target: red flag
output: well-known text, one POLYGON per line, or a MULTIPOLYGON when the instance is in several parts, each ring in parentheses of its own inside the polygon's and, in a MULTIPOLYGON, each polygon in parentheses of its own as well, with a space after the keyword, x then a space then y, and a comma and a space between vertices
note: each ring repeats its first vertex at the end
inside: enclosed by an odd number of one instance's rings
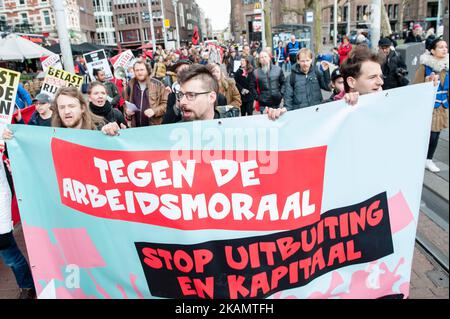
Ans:
POLYGON ((197 45, 198 45, 199 40, 198 27, 196 26, 194 26, 194 32, 192 38, 192 44, 197 45))

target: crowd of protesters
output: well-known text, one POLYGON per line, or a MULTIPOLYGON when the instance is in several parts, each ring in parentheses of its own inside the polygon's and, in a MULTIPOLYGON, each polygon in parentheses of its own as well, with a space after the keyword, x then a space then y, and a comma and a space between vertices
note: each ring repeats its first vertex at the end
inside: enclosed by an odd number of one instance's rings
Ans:
MULTIPOLYGON (((126 78, 107 81, 103 70, 94 70, 95 81, 90 83, 86 89, 86 95, 74 87, 61 88, 53 99, 43 93, 36 95, 33 102, 23 87, 19 87, 16 113, 14 118, 17 123, 24 123, 20 110, 34 103, 35 110, 27 124, 78 129, 99 130, 108 135, 117 135, 120 129, 226 117, 247 116, 265 112, 272 121, 288 111, 342 99, 353 106, 361 95, 407 85, 405 62, 395 50, 394 44, 390 38, 382 38, 378 44, 379 51, 375 52, 364 42, 352 45, 347 37, 343 37, 342 44, 331 53, 326 53, 315 59, 313 52, 292 36, 288 43, 278 42, 274 50, 263 49, 257 42, 240 46, 233 44, 227 45, 205 44, 168 51, 159 46, 153 54, 143 54, 126 72, 126 78), (331 97, 326 99, 322 96, 323 90, 332 92, 331 97)), ((435 107, 426 168, 435 172, 439 170, 432 161, 440 131, 447 126, 448 118, 448 55, 447 44, 439 37, 427 43, 427 51, 420 59, 421 65, 416 75, 416 82, 441 79, 435 107)), ((15 242, 9 220, 5 222, 0 219, 0 254, 8 266, 12 267, 21 291, 20 298, 33 298, 35 294, 29 267, 15 242)), ((5 211, 12 198, 4 186, 9 175, 8 167, 2 167, 0 174, 2 204, 5 211)), ((82 59, 76 59, 77 74, 86 73, 82 59)), ((13 138, 13 133, 6 128, 2 136, 6 140, 13 138)))

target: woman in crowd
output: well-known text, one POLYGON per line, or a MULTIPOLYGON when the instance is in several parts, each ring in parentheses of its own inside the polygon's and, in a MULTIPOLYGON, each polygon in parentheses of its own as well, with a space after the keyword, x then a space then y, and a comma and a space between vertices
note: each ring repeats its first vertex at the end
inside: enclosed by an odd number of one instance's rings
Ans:
POLYGON ((105 85, 100 82, 93 82, 89 85, 88 92, 89 108, 92 113, 102 118, 105 123, 109 123, 116 122, 120 126, 126 127, 126 122, 123 114, 117 109, 112 107, 111 103, 107 99, 107 94, 105 85))
POLYGON ((240 94, 238 89, 235 83, 232 79, 225 77, 221 69, 220 65, 216 64, 208 64, 209 69, 213 74, 219 85, 219 93, 226 97, 227 105, 230 105, 240 110, 241 105, 242 103, 240 94))
POLYGON ((423 83, 427 78, 438 74, 440 82, 435 102, 432 118, 432 124, 428 151, 426 163, 426 168, 432 172, 439 172, 440 170, 432 160, 438 143, 441 130, 442 130, 448 127, 448 101, 449 79, 449 57, 447 44, 445 40, 441 38, 437 38, 431 42, 427 48, 428 51, 420 56, 420 65, 416 72, 415 83, 423 83))
POLYGON ((241 58, 241 67, 236 71, 235 76, 236 85, 239 91, 241 98, 242 102, 241 109, 241 116, 249 115, 253 115, 253 106, 255 97, 254 96, 254 92, 251 92, 250 84, 255 81, 255 77, 253 73, 253 67, 247 58, 241 58))

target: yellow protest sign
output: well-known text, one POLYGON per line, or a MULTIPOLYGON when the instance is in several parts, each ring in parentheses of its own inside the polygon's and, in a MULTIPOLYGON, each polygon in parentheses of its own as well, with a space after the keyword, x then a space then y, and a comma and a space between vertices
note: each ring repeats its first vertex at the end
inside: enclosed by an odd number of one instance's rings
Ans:
POLYGON ((49 67, 48 69, 42 86, 41 93, 45 93, 53 97, 54 97, 58 89, 62 87, 74 86, 80 89, 83 83, 83 77, 63 70, 57 69, 53 67, 49 67))
POLYGON ((7 124, 11 123, 12 116, 14 112, 15 101, 18 87, 20 79, 20 73, 8 69, 0 68, 0 124, 7 124))

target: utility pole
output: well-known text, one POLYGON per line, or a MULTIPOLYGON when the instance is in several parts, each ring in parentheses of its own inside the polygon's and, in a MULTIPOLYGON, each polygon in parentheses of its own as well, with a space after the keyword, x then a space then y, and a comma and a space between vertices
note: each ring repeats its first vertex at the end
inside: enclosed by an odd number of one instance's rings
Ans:
POLYGON ((370 27, 371 33, 371 38, 370 40, 372 44, 372 49, 375 49, 377 46, 380 38, 381 28, 381 0, 372 0, 371 5, 370 21, 371 21, 370 27))
POLYGON ((351 29, 351 5, 350 0, 348 0, 347 3, 347 32, 346 32, 349 37, 351 29))
POLYGON ((273 47, 273 41, 272 32, 271 21, 272 14, 271 16, 272 8, 272 0, 267 0, 267 3, 266 10, 268 13, 268 19, 266 19, 266 34, 268 34, 269 35, 267 39, 266 40, 266 45, 271 48, 272 51, 273 47))
POLYGON ((165 22, 164 4, 164 0, 160 0, 161 2, 161 9, 162 17, 161 15, 162 23, 163 36, 164 42, 164 46, 166 50, 167 48, 167 32, 165 22))
POLYGON ((334 47, 337 47, 337 26, 338 16, 337 18, 338 12, 338 0, 334 0, 334 10, 333 19, 333 39, 334 47))
POLYGON ((177 30, 177 49, 180 49, 180 36, 178 22, 178 15, 177 4, 177 0, 172 0, 172 2, 175 12, 176 32, 177 30))
POLYGON ((63 4, 63 0, 53 0, 56 22, 57 33, 58 33, 60 47, 63 60, 64 68, 67 72, 74 73, 74 66, 72 52, 67 27, 67 21, 65 12, 63 4))
POLYGON ((154 27, 153 21, 153 17, 151 4, 151 0, 147 0, 148 6, 149 15, 150 23, 151 34, 152 42, 152 52, 155 53, 156 49, 156 43, 154 27))
POLYGON ((440 0, 438 0, 438 10, 436 20, 436 28, 435 32, 437 35, 439 27, 442 13, 442 1, 440 0))
POLYGON ((265 5, 265 0, 260 0, 261 6, 261 14, 262 32, 262 48, 265 48, 266 46, 266 41, 265 19, 265 8, 264 3, 265 5))

